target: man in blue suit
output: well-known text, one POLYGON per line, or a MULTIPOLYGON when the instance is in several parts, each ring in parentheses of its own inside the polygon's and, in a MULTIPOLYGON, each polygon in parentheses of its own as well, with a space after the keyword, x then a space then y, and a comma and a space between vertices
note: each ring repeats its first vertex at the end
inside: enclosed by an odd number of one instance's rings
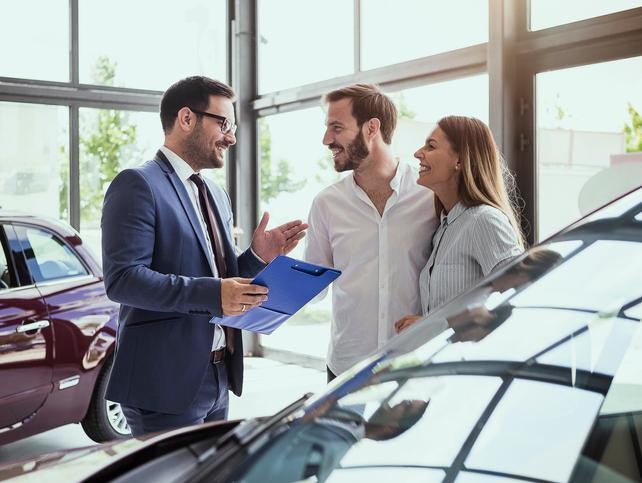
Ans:
POLYGON ((231 234, 233 223, 230 201, 226 191, 199 176, 202 169, 223 167, 225 153, 235 142, 234 92, 228 85, 196 75, 177 82, 164 92, 159 113, 166 140, 153 159, 136 168, 122 171, 112 182, 105 196, 102 221, 104 279, 108 297, 121 304, 116 350, 106 398, 120 403, 134 436, 181 426, 226 418, 228 411, 228 387, 237 395, 241 395, 243 378, 243 349, 240 331, 218 325, 213 317, 238 316, 267 299, 267 288, 249 283, 251 278, 274 258, 293 249, 304 235, 307 225, 297 220, 267 231, 268 213, 264 214, 253 236, 251 247, 239 255, 234 247, 231 234))

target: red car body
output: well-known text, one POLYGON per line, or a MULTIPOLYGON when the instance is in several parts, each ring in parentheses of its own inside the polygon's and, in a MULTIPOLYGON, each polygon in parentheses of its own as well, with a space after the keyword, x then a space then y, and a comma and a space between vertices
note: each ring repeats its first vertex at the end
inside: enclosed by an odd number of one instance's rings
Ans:
POLYGON ((85 430, 92 439, 102 441, 128 436, 125 421, 109 420, 109 412, 119 411, 120 407, 104 400, 104 390, 115 342, 118 306, 106 297, 100 265, 74 230, 61 222, 25 215, 0 211, 0 385, 0 444, 10 442, 69 423, 82 422, 85 430))

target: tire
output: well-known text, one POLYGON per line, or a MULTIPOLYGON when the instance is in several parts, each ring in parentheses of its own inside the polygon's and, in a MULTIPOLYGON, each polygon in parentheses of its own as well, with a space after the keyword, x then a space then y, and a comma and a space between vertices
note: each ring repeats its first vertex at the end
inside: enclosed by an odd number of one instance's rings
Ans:
POLYGON ((106 400, 105 395, 110 374, 113 363, 113 355, 110 355, 105 361, 101 372, 98 376, 87 413, 81 423, 84 431, 91 439, 97 442, 103 442, 118 439, 124 439, 130 437, 131 433, 124 416, 120 404, 106 400))

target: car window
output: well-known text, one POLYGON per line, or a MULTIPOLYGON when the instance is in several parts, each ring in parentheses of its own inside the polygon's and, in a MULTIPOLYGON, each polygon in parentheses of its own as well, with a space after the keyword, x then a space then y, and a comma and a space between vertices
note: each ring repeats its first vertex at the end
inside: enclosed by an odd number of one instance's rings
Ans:
POLYGON ((32 227, 21 227, 20 231, 24 234, 23 238, 28 246, 24 250, 30 272, 35 282, 40 282, 54 280, 88 274, 87 270, 72 250, 63 242, 50 232, 32 227))
POLYGON ((0 226, 0 291, 5 290, 14 286, 14 281, 13 283, 9 262, 9 258, 8 254, 9 252, 7 243, 6 238, 4 232, 4 227, 0 226))

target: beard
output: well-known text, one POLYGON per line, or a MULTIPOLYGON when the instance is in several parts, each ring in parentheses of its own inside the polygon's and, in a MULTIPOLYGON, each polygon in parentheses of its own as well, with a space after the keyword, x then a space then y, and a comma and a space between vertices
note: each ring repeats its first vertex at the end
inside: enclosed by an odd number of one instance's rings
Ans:
MULTIPOLYGON (((368 147, 366 146, 362 131, 355 136, 355 138, 345 149, 343 154, 347 157, 346 161, 342 163, 335 159, 335 170, 338 172, 342 172, 357 169, 365 158, 369 156, 370 153, 368 147)), ((342 146, 335 144, 331 144, 327 147, 331 149, 336 148, 341 148, 342 146)))
MULTIPOLYGON (((224 165, 224 157, 220 155, 216 149, 213 150, 209 148, 207 139, 201 124, 199 123, 190 136, 185 140, 184 151, 186 157, 193 165, 199 169, 216 168, 222 168, 224 165)), ((218 142, 214 144, 216 146, 221 143, 218 142)))

